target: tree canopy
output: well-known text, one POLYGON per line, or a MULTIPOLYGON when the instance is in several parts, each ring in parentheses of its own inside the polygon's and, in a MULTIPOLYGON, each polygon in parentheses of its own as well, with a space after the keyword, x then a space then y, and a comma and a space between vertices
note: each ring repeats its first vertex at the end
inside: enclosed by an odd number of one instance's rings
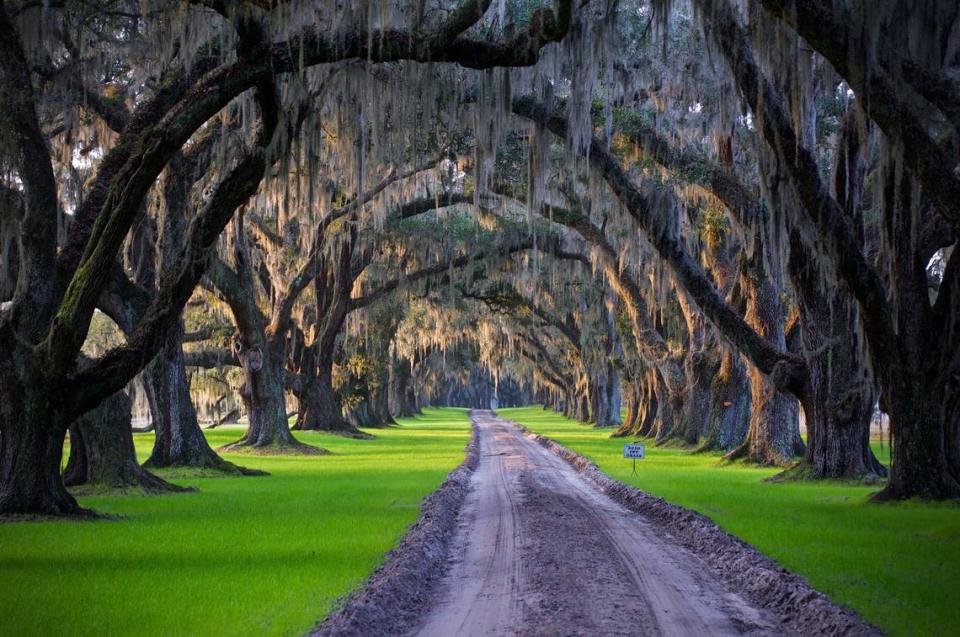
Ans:
POLYGON ((199 426, 244 414, 249 429, 231 450, 307 454, 295 431, 319 428, 361 438, 426 404, 523 404, 537 401, 622 435, 646 435, 785 468, 784 478, 887 479, 876 499, 960 498, 960 327, 960 7, 935 0, 750 0, 473 1, 179 0, 9 0, 0 17, 0 513, 85 514, 65 487, 60 462, 68 430, 73 455, 108 445, 126 469, 109 478, 164 490, 149 468, 182 464, 244 474, 208 447, 199 426), (130 467, 130 410, 148 414, 157 439, 146 469, 130 467), (877 412, 889 419, 894 454, 888 469, 869 451, 870 424, 877 412))

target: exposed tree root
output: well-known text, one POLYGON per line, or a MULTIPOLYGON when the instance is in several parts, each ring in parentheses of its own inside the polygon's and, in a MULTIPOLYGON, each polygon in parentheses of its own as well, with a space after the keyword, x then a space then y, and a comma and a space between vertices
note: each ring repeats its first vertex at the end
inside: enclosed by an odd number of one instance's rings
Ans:
POLYGON ((70 493, 75 496, 152 496, 199 491, 196 487, 182 487, 164 482, 169 486, 162 488, 149 487, 138 485, 130 485, 116 486, 104 484, 83 484, 75 486, 69 488, 70 493))
POLYGON ((270 473, 237 465, 211 453, 209 456, 205 456, 197 462, 169 464, 160 464, 152 457, 141 466, 156 471, 161 470, 165 476, 172 478, 246 476, 264 476, 270 473))
POLYGON ((739 460, 761 467, 781 467, 792 468, 797 464, 797 460, 784 458, 779 456, 767 457, 760 459, 753 457, 750 451, 750 446, 749 441, 736 447, 723 456, 723 460, 727 462, 733 462, 739 460))
POLYGON ((935 488, 929 488, 925 491, 918 493, 914 491, 908 492, 900 490, 888 482, 884 488, 871 496, 870 501, 876 503, 891 503, 911 499, 938 501, 951 500, 960 504, 960 482, 946 475, 935 488))
POLYGON ((809 463, 799 462, 794 465, 775 475, 768 477, 764 481, 773 483, 807 481, 822 481, 827 480, 850 484, 871 485, 882 484, 886 480, 884 476, 871 472, 855 476, 845 476, 834 478, 827 478, 816 475, 809 463))
POLYGON ((731 450, 726 454, 724 455, 723 460, 730 462, 742 459, 748 455, 749 450, 749 446, 747 442, 745 442, 731 450))
POLYGON ((242 440, 222 446, 216 450, 220 453, 227 453, 272 456, 309 456, 328 455, 332 452, 326 449, 298 442, 294 443, 258 445, 242 440))

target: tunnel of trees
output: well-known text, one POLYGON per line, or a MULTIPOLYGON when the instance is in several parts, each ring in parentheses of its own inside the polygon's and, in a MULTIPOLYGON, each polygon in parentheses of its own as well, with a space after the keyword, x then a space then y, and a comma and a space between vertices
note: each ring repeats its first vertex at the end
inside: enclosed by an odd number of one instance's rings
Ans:
POLYGON ((255 473, 221 458, 200 429, 243 418, 247 431, 225 449, 247 453, 318 453, 297 440, 299 430, 323 430, 364 439, 429 405, 502 406, 538 403, 621 436, 641 435, 783 469, 782 480, 840 478, 877 481, 875 500, 960 498, 960 84, 960 4, 935 0, 453 0, 334 2, 326 0, 5 0, 0 9, 0 514, 88 515, 65 485, 101 484, 156 493, 177 490, 150 469, 180 465, 239 475, 255 473), (878 414, 889 424, 893 462, 884 467, 869 450, 870 424, 878 414), (141 467, 133 452, 131 423, 156 432, 153 453, 141 467))

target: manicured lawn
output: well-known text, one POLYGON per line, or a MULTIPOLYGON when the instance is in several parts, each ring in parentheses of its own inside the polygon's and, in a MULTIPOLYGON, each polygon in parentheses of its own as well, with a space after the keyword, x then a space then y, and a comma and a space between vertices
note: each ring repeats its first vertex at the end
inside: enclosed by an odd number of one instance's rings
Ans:
MULTIPOLYGON (((373 431, 377 440, 360 441, 322 434, 297 432, 299 440, 328 448, 335 455, 311 457, 225 456, 236 463, 269 471, 270 477, 185 479, 175 482, 199 486, 200 492, 156 497, 121 496, 82 498, 83 505, 126 517, 120 521, 0 524, 0 635, 301 635, 326 614, 339 597, 360 585, 417 517, 421 499, 437 487, 448 472, 461 462, 469 436, 469 418, 464 410, 427 410, 423 417, 403 421, 398 428, 373 431)), ((242 430, 234 428, 208 434, 215 447, 237 439, 242 430)), ((137 451, 144 457, 152 444, 152 434, 137 435, 137 451)))
POLYGON ((868 504, 867 498, 877 487, 832 483, 769 483, 762 480, 778 471, 739 464, 722 465, 719 456, 647 446, 647 458, 638 462, 638 475, 631 475, 631 462, 621 457, 624 439, 609 439, 609 430, 599 430, 570 421, 540 407, 497 410, 498 415, 513 420, 590 458, 608 475, 677 504, 697 510, 767 554, 788 569, 802 575, 838 603, 853 608, 888 633, 896 635, 957 635, 960 625, 960 506, 911 502, 893 505, 868 504))

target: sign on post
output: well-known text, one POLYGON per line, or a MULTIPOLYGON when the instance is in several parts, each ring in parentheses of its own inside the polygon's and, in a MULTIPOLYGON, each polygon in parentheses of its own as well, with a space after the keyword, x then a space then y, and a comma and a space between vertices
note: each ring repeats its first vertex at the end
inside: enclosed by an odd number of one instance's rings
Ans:
POLYGON ((642 459, 645 457, 645 448, 643 444, 637 443, 632 443, 630 444, 625 444, 623 451, 625 458, 642 459))
POLYGON ((629 443, 624 445, 623 450, 624 458, 633 459, 633 473, 636 474, 636 460, 645 458, 645 446, 640 443, 629 443))

